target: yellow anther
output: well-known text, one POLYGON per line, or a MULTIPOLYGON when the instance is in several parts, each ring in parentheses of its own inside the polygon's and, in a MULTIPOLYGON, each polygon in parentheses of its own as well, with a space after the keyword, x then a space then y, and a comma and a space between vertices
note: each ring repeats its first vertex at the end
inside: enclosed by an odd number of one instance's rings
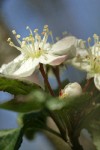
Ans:
POLYGON ((44 25, 44 29, 47 29, 48 27, 48 25, 44 25))
POLYGON ((11 40, 11 38, 9 38, 8 37, 7 42, 10 42, 11 40))
POLYGON ((36 29, 35 28, 34 33, 38 32, 38 29, 36 29))
POLYGON ((24 47, 26 45, 26 41, 22 41, 21 47, 24 47))
POLYGON ((16 35, 16 38, 20 38, 21 36, 20 35, 16 35))
POLYGON ((93 35, 94 41, 95 43, 99 43, 99 36, 96 34, 93 35))
POLYGON ((91 42, 91 38, 89 36, 88 40, 89 44, 91 42))
POLYGON ((26 29, 29 29, 29 26, 27 26, 26 29))
POLYGON ((13 32, 11 33, 16 34, 16 31, 14 30, 11 31, 13 32))
POLYGON ((10 42, 9 45, 12 46, 14 45, 13 42, 10 42))

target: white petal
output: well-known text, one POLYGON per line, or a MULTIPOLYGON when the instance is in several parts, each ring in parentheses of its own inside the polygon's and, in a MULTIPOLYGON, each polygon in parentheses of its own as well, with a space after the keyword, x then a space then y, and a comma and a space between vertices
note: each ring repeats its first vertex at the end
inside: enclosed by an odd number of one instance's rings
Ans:
POLYGON ((89 63, 85 61, 83 61, 83 62, 79 60, 75 57, 76 58, 71 59, 66 61, 66 64, 70 64, 76 68, 80 70, 87 71, 88 73, 91 69, 91 67, 89 63))
POLYGON ((44 46, 44 50, 50 50, 51 48, 51 47, 50 43, 46 43, 44 46))
POLYGON ((0 69, 0 73, 4 74, 5 75, 13 75, 13 74, 20 66, 24 58, 22 54, 20 55, 12 61, 10 63, 2 65, 0 69))
POLYGON ((51 49, 51 53, 58 55, 62 55, 69 54, 67 53, 71 51, 71 54, 74 55, 76 54, 76 50, 75 45, 77 39, 73 36, 69 36, 67 37, 66 37, 59 41, 54 44, 51 49))
POLYGON ((89 55, 89 54, 87 50, 85 49, 76 48, 76 53, 77 57, 78 55, 82 57, 80 58, 87 58, 85 57, 89 55))
POLYGON ((42 47, 43 43, 40 43, 39 47, 42 49, 43 48, 44 51, 47 51, 51 49, 51 44, 49 43, 44 44, 44 46, 42 47))
POLYGON ((93 78, 95 75, 95 73, 93 72, 88 72, 87 75, 87 79, 93 78))
POLYGON ((82 93, 82 89, 79 83, 75 82, 74 83, 70 83, 65 86, 65 88, 61 90, 60 95, 61 100, 62 99, 66 97, 73 97, 80 96, 82 93))
POLYGON ((18 70, 15 71, 13 75, 15 76, 22 77, 26 77, 31 75, 39 66, 39 60, 38 59, 34 59, 30 58, 28 59, 23 61, 18 69, 18 70))
POLYGON ((94 79, 95 86, 96 86, 99 91, 100 89, 100 74, 95 74, 94 79))
POLYGON ((79 83, 75 82, 74 83, 70 83, 67 85, 65 87, 63 91, 64 91, 64 94, 68 94, 68 96, 77 96, 82 94, 82 89, 79 83))
POLYGON ((38 85, 42 88, 45 89, 44 82, 44 80, 39 70, 36 70, 32 76, 32 82, 33 82, 38 85))
POLYGON ((45 64, 54 65, 52 66, 59 65, 66 60, 67 56, 66 55, 60 56, 49 54, 45 54, 45 55, 40 57, 39 59, 40 63, 45 64))
POLYGON ((100 56, 100 47, 99 46, 95 44, 92 48, 91 51, 93 56, 97 57, 100 56))

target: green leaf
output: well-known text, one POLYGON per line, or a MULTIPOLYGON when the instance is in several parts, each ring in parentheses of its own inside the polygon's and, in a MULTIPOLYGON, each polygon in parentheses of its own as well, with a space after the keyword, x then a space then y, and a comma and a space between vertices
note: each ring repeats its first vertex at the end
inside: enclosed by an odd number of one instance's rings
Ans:
POLYGON ((46 107, 50 110, 54 111, 55 110, 59 110, 63 108, 65 106, 66 102, 62 100, 60 100, 57 98, 52 98, 48 99, 48 101, 46 103, 46 107))
POLYGON ((47 114, 44 110, 40 110, 42 111, 28 113, 26 114, 19 114, 18 119, 18 123, 19 121, 20 126, 24 126, 24 132, 27 138, 30 140, 34 138, 34 134, 39 131, 41 131, 46 128, 47 128, 46 122, 47 114))
MULTIPOLYGON (((16 147, 16 143, 19 137, 21 130, 20 128, 16 128, 18 129, 14 129, 4 130, 0 131, 0 149, 3 150, 17 150, 16 147)), ((17 147, 18 145, 20 143, 17 143, 17 147)), ((20 145, 19 146, 20 148, 20 145)))
POLYGON ((26 96, 27 95, 21 95, 14 97, 16 98, 12 100, 7 102, 3 103, 0 104, 0 108, 10 110, 17 112, 26 113, 26 112, 35 111, 42 109, 44 106, 45 101, 46 97, 44 92, 39 90, 37 91, 38 90, 34 90, 34 92, 33 92, 26 96))
POLYGON ((23 81, 18 79, 10 78, 9 77, 0 75, 0 89, 1 91, 5 91, 15 95, 22 94, 27 94, 32 91, 32 90, 38 88, 34 85, 36 84, 29 83, 28 81, 23 81))

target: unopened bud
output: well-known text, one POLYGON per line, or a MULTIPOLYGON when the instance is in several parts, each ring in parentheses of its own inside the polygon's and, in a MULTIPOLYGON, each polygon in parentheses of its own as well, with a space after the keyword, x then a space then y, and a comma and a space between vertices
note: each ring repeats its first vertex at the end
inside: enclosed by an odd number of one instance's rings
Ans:
POLYGON ((69 83, 68 86, 67 84, 63 90, 62 89, 59 97, 62 98, 69 97, 73 97, 78 96, 82 94, 82 89, 80 85, 81 84, 79 84, 76 82, 72 83, 69 83))

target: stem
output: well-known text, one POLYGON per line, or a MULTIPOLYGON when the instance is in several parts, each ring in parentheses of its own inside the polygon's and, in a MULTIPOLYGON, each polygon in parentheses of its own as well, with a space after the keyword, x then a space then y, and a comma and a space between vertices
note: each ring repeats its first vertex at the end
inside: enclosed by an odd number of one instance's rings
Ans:
POLYGON ((90 84, 92 80, 92 78, 88 80, 87 81, 87 82, 84 87, 83 90, 83 92, 87 92, 86 91, 90 84))
MULTIPOLYGON (((64 129, 60 123, 57 117, 54 113, 49 110, 46 109, 46 110, 49 114, 52 119, 53 119, 59 130, 62 138, 64 141, 67 141, 66 136, 65 130, 64 129)), ((52 96, 55 96, 53 91, 49 83, 48 78, 44 70, 43 66, 44 65, 40 63, 40 71, 44 79, 44 81, 48 88, 50 93, 51 93, 52 96)))
POLYGON ((48 110, 47 111, 52 119, 53 119, 59 130, 62 138, 65 142, 67 142, 65 130, 62 126, 57 117, 54 113, 48 110))
POLYGON ((44 70, 43 66, 44 65, 40 63, 40 71, 44 79, 45 84, 47 85, 49 91, 52 96, 56 96, 55 95, 52 89, 48 80, 48 78, 44 70))
POLYGON ((59 71, 59 67, 57 65, 56 67, 52 67, 52 69, 54 73, 58 83, 59 87, 59 92, 61 89, 61 84, 59 71))

